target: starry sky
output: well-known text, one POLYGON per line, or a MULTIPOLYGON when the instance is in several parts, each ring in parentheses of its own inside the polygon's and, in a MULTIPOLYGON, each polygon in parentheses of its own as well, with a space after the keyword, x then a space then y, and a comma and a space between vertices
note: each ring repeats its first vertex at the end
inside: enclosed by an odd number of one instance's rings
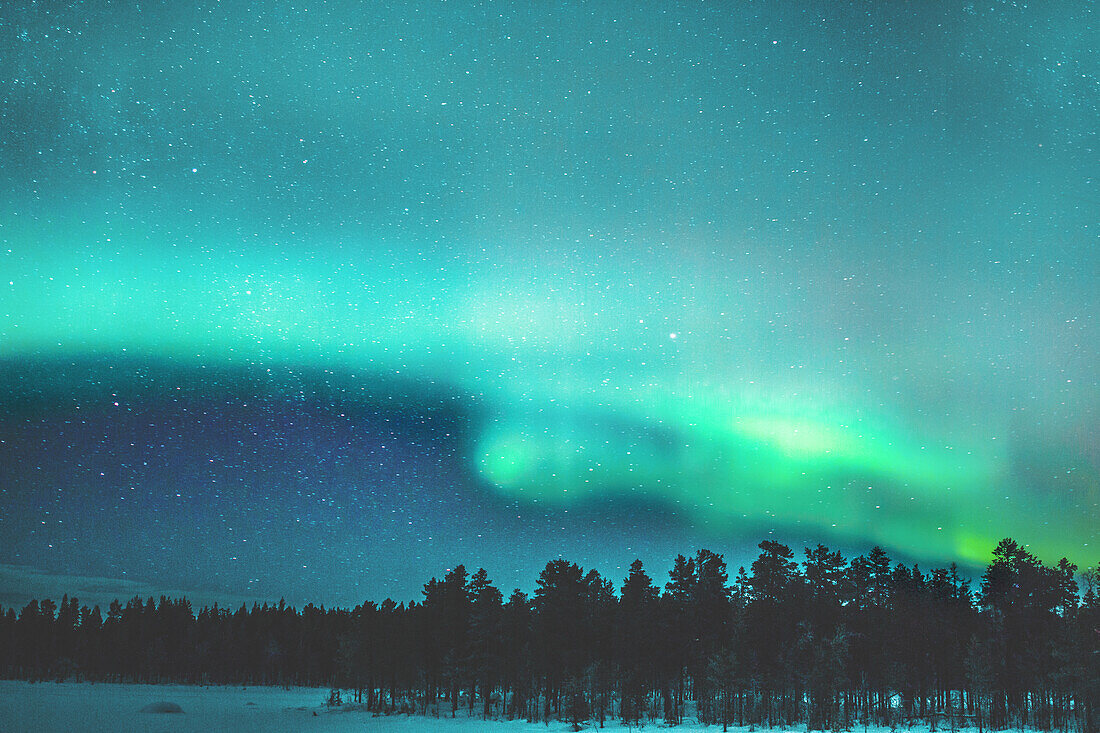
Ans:
POLYGON ((1096 16, 1091 3, 664 2, 33 2, 14 0, 0 11, 0 605, 65 591, 87 598, 167 592, 210 598, 335 603, 417 598, 424 580, 459 563, 486 567, 499 586, 530 588, 545 561, 563 556, 619 581, 637 556, 660 581, 675 554, 706 547, 747 565, 762 538, 862 552, 877 544, 904 562, 980 567, 1000 538, 1011 535, 1045 560, 1096 565, 1100 536, 1100 364, 1096 16))

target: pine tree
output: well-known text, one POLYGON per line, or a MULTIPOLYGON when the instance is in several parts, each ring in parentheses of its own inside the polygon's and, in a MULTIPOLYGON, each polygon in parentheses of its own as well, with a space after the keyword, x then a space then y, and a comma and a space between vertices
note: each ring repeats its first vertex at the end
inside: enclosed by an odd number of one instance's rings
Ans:
POLYGON ((503 661, 503 641, 501 637, 501 629, 503 609, 503 598, 501 592, 490 583, 486 570, 482 567, 470 578, 469 593, 471 599, 470 622, 470 658, 469 662, 471 686, 469 698, 472 710, 475 694, 480 695, 482 703, 482 716, 487 719, 490 715, 495 691, 502 673, 503 661))
POLYGON ((746 638, 752 640, 750 652, 754 674, 753 684, 760 692, 760 710, 754 711, 752 720, 769 726, 787 724, 797 719, 797 650, 801 600, 801 580, 790 548, 774 541, 763 541, 759 546, 762 552, 752 564, 749 584, 751 592, 746 614, 746 638))
POLYGON ((563 686, 566 682, 579 679, 585 668, 589 650, 582 630, 586 615, 585 602, 588 590, 581 567, 563 560, 550 561, 539 575, 533 601, 534 613, 534 641, 535 659, 544 687, 543 719, 547 720, 561 713, 563 686))
POLYGON ((534 672, 531 657, 533 629, 532 624, 532 608, 529 599, 518 589, 514 589, 502 611, 502 672, 506 713, 509 718, 523 717, 531 721, 537 719, 538 712, 532 704, 537 707, 532 680, 534 672), (512 697, 508 701, 509 691, 512 697))
POLYGON ((619 671, 621 716, 625 722, 637 723, 644 715, 647 693, 658 686, 658 669, 660 662, 656 645, 658 637, 658 590, 644 570, 641 560, 634 560, 622 585, 614 626, 615 657, 619 671))

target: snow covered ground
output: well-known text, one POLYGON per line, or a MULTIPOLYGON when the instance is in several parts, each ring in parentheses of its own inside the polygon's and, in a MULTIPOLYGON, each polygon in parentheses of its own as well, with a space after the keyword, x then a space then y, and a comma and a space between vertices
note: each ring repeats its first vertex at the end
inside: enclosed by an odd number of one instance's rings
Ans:
MULTIPOLYGON (((558 733, 573 730, 568 723, 491 722, 475 718, 440 719, 402 716, 378 717, 362 711, 323 707, 329 691, 310 688, 285 689, 264 687, 207 687, 160 685, 64 683, 32 683, 0 680, 0 731, 54 732, 103 731, 167 733, 210 731, 232 731, 236 733, 324 732, 361 731, 384 733, 454 732, 459 733, 558 733), (143 712, 143 709, 166 709, 161 703, 176 703, 183 713, 143 712)), ((689 723, 671 730, 686 731, 721 731, 721 726, 705 727, 689 723)), ((640 731, 609 722, 603 731, 640 731)), ((640 730, 669 730, 666 726, 649 723, 640 730)), ((888 729, 870 728, 867 733, 888 733, 888 729)), ((913 729, 913 733, 928 733, 926 729, 913 729)), ((863 733, 862 727, 853 729, 853 733, 863 733)))

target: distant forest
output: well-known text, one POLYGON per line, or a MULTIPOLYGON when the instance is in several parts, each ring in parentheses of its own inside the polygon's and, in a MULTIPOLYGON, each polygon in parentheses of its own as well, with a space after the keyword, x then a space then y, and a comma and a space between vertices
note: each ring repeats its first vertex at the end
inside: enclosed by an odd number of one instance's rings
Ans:
POLYGON ((321 686, 332 688, 330 700, 382 713, 455 714, 600 723, 607 720, 680 722, 687 714, 705 723, 843 729, 864 725, 1002 728, 1096 731, 1100 722, 1100 568, 1083 572, 1084 589, 1075 580, 1077 568, 1065 559, 1050 568, 1009 538, 1000 542, 976 589, 953 567, 926 572, 894 563, 880 547, 850 561, 821 545, 806 550, 800 563, 788 546, 765 540, 753 565, 730 576, 722 556, 706 550, 677 558, 662 591, 636 560, 617 593, 611 581, 564 560, 551 560, 540 574, 532 598, 516 589, 506 600, 481 569, 471 575, 461 565, 425 585, 420 603, 368 602, 351 609, 274 605, 203 608, 196 614, 187 599, 114 601, 105 614, 68 597, 0 611, 0 675, 17 679, 321 686))

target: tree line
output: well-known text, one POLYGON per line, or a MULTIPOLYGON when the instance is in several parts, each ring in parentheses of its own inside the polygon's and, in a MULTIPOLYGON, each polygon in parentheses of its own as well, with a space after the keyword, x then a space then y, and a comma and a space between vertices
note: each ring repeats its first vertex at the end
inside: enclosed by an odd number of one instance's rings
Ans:
POLYGON ((382 713, 457 714, 546 720, 680 723, 688 715, 705 723, 843 729, 858 725, 928 724, 932 726, 1096 731, 1100 718, 1100 568, 1080 574, 1067 559, 1048 567, 1010 538, 999 543, 976 589, 954 567, 927 572, 892 561, 880 547, 850 561, 821 545, 806 549, 800 563, 791 548, 774 541, 761 542, 759 557, 730 577, 723 557, 707 550, 676 558, 662 589, 635 560, 617 592, 610 580, 563 559, 546 563, 531 596, 515 589, 506 600, 482 568, 471 575, 461 565, 426 583, 419 603, 367 602, 350 609, 273 604, 194 610, 187 599, 113 601, 105 614, 68 597, 0 611, 0 675, 19 679, 329 686, 332 698, 382 713))

